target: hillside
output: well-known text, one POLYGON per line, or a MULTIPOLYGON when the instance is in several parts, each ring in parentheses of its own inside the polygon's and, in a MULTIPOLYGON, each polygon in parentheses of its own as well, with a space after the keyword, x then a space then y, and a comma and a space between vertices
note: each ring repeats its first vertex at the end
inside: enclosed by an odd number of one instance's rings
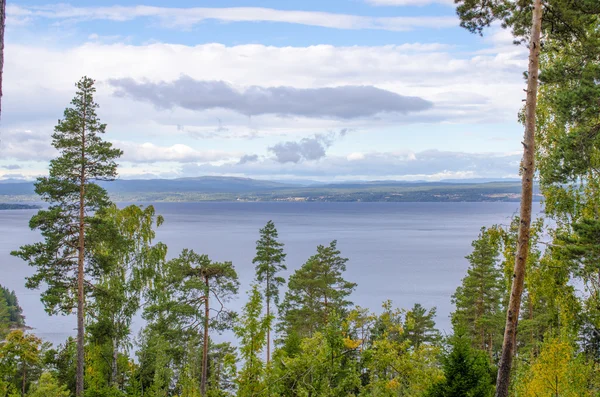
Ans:
MULTIPOLYGON (((310 201, 333 202, 339 201, 348 202, 362 201, 371 202, 407 202, 518 201, 520 196, 520 183, 513 181, 500 181, 480 183, 476 182, 431 182, 383 181, 345 182, 305 186, 286 183, 234 177, 206 177, 192 178, 141 180, 119 180, 101 183, 108 191, 115 201, 140 201, 149 202, 172 201, 188 202, 207 201, 310 201)), ((0 183, 0 202, 25 202, 40 201, 34 193, 33 183, 0 183)))

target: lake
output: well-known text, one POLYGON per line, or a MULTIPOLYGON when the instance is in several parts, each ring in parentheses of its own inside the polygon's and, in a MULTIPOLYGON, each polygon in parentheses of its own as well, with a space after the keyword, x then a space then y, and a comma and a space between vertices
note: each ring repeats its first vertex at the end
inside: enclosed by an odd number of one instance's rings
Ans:
MULTIPOLYGON (((449 315, 453 308, 450 298, 464 276, 469 263, 464 258, 471 250, 471 241, 476 238, 481 227, 496 224, 509 224, 511 217, 518 212, 518 203, 314 203, 261 202, 253 203, 155 203, 156 211, 165 217, 165 223, 157 231, 157 240, 168 244, 170 257, 176 256, 184 248, 189 248, 218 261, 232 261, 238 272, 242 288, 237 299, 231 302, 227 307, 238 310, 246 300, 246 292, 254 277, 253 259, 260 228, 269 220, 274 220, 287 254, 288 275, 303 264, 316 250, 317 245, 336 239, 342 255, 348 258, 346 279, 359 284, 351 297, 355 304, 378 311, 383 301, 389 299, 398 307, 409 308, 417 302, 428 308, 437 307, 437 326, 445 333, 451 332, 449 315)), ((39 292, 24 288, 25 278, 34 271, 19 259, 10 256, 10 251, 39 239, 38 233, 29 230, 27 223, 36 210, 0 210, 0 284, 15 290, 25 314, 27 323, 39 337, 54 343, 60 343, 69 335, 75 335, 76 322, 73 316, 47 316, 39 299, 39 292)), ((136 334, 141 324, 139 318, 134 324, 136 334)), ((540 212, 540 203, 534 203, 535 212, 540 212)))

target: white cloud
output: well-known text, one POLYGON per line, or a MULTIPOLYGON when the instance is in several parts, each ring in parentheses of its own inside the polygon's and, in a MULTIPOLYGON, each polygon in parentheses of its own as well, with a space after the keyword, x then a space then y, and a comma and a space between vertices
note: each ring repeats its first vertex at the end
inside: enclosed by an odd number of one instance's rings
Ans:
POLYGON ((144 6, 75 7, 69 4, 26 7, 8 4, 7 15, 13 15, 20 20, 40 18, 75 22, 93 20, 107 20, 121 22, 128 21, 139 18, 149 18, 158 19, 163 26, 171 28, 188 29, 207 20, 216 20, 224 22, 277 22, 315 26, 338 29, 368 29, 398 31, 405 31, 421 28, 437 29, 452 27, 458 25, 455 17, 372 17, 311 11, 278 10, 269 8, 251 7, 209 8, 196 7, 192 8, 175 8, 144 6))
POLYGON ((432 4, 441 4, 450 6, 454 6, 455 3, 454 0, 364 0, 369 4, 377 6, 422 6, 432 4))
POLYGON ((183 74, 197 80, 225 81, 238 89, 252 85, 268 87, 289 86, 301 89, 355 85, 368 85, 403 95, 421 97, 434 103, 433 109, 415 115, 378 117, 366 123, 358 121, 349 126, 357 128, 385 123, 430 122, 481 122, 514 120, 523 96, 522 71, 527 67, 523 48, 509 47, 501 51, 490 47, 490 53, 456 54, 434 44, 415 44, 369 47, 362 46, 342 47, 323 45, 304 47, 278 47, 259 45, 226 46, 219 44, 208 44, 195 46, 155 44, 137 46, 123 44, 89 43, 68 49, 16 44, 8 42, 6 49, 3 125, 30 129, 29 124, 38 120, 55 121, 72 97, 74 81, 84 74, 98 79, 98 100, 102 106, 101 113, 107 115, 109 124, 114 121, 120 125, 154 121, 159 124, 184 125, 188 131, 197 129, 206 134, 218 129, 217 120, 229 129, 242 126, 244 135, 252 135, 254 129, 288 131, 295 125, 314 131, 341 127, 336 123, 294 121, 284 124, 275 116, 249 118, 232 112, 206 112, 202 115, 181 109, 163 112, 122 99, 112 97, 113 89, 106 82, 111 79, 128 78, 147 82, 177 81, 183 74))
POLYGON ((269 178, 293 176, 319 180, 383 179, 412 180, 420 179, 433 180, 452 178, 499 177, 514 175, 517 170, 514 163, 519 161, 519 155, 508 153, 474 153, 431 150, 419 152, 407 150, 395 152, 375 152, 353 153, 347 156, 328 156, 312 161, 305 161, 296 163, 288 162, 283 164, 271 158, 265 158, 259 161, 245 163, 229 162, 218 165, 208 164, 188 164, 181 167, 179 176, 193 176, 209 174, 248 176, 263 178, 269 178))
POLYGON ((244 153, 232 153, 212 150, 206 151, 200 151, 186 145, 181 144, 177 144, 169 146, 160 146, 149 142, 140 144, 136 143, 120 141, 113 141, 114 145, 124 151, 124 156, 120 159, 123 161, 145 163, 170 162, 188 163, 189 162, 212 162, 239 158, 244 153))

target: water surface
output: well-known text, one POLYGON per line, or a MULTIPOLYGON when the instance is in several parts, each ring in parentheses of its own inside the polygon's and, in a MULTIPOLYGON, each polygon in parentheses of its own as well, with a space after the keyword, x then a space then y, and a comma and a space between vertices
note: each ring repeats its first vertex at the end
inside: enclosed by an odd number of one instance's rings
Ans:
MULTIPOLYGON (((449 314, 453 309, 450 298, 464 275, 469 263, 464 258, 471 250, 471 241, 476 238, 481 227, 498 223, 509 224, 511 216, 518 212, 518 203, 315 203, 264 202, 256 203, 155 203, 156 211, 165 217, 165 223, 157 230, 157 239, 168 244, 170 257, 176 256, 184 247, 209 255, 213 260, 233 262, 239 274, 242 287, 238 299, 228 305, 233 309, 240 309, 246 298, 246 292, 254 277, 253 257, 259 229, 269 220, 274 220, 287 254, 288 275, 316 252, 316 246, 336 239, 343 256, 348 257, 346 279, 358 284, 351 299, 358 305, 378 310, 382 301, 391 299, 396 306, 407 308, 418 302, 427 307, 436 306, 438 311, 437 322, 439 329, 450 332, 449 314)), ((52 342, 61 342, 69 335, 74 335, 76 323, 73 317, 47 316, 39 299, 39 291, 31 291, 24 288, 25 278, 34 271, 19 259, 10 256, 10 251, 39 239, 39 234, 28 229, 28 221, 35 211, 29 210, 0 211, 0 284, 15 290, 26 315, 27 324, 35 328, 35 333, 52 342)), ((137 320, 134 327, 139 328, 141 321, 137 320)), ((539 203, 534 208, 539 212, 539 203)))

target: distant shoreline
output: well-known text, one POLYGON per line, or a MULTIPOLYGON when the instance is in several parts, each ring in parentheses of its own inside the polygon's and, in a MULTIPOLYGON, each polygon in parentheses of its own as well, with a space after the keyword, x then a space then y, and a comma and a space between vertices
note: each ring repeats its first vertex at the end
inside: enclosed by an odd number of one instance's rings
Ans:
MULTIPOLYGON (((116 202, 148 203, 153 202, 331 202, 520 202, 521 183, 514 181, 479 182, 473 183, 375 181, 371 182, 351 182, 321 185, 301 186, 247 179, 226 178, 207 178, 164 180, 118 180, 101 184, 108 192, 112 200, 116 202)), ((40 203, 40 197, 35 195, 33 184, 21 183, 0 183, 0 202, 36 205, 40 203)), ((542 197, 537 186, 534 192, 534 200, 539 201, 542 197)))
POLYGON ((24 210, 41 209, 42 207, 38 205, 25 204, 21 204, 18 202, 11 202, 7 203, 0 203, 0 210, 24 210))

